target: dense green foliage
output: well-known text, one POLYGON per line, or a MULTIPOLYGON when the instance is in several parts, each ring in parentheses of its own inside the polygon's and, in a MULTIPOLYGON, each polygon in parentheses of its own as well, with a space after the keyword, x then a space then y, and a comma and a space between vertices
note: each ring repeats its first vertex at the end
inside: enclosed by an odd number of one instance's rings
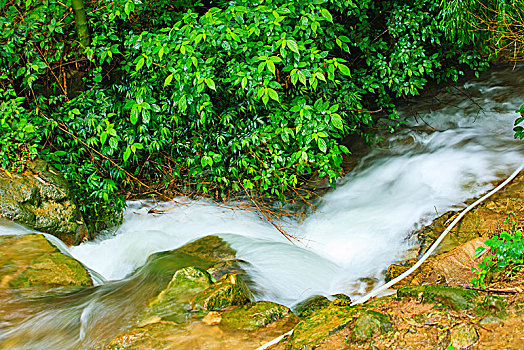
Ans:
POLYGON ((524 14, 524 0, 451 0, 444 1, 442 10, 443 24, 449 36, 465 43, 472 43, 487 54, 500 58, 512 60, 522 60, 524 56, 524 30, 523 26, 524 14))
MULTIPOLYGON (((475 286, 486 287, 486 278, 489 273, 496 273, 504 270, 511 266, 507 273, 510 274, 521 269, 524 263, 524 237, 521 230, 517 230, 517 224, 512 218, 513 213, 511 213, 506 222, 510 224, 510 229, 492 237, 484 243, 489 247, 489 252, 478 265, 478 267, 471 270, 478 276, 470 281, 475 286)), ((475 252, 475 256, 478 257, 485 253, 486 249, 480 245, 475 252)))
POLYGON ((86 2, 91 43, 84 51, 78 43, 69 2, 50 0, 3 0, 0 21, 2 50, 0 56, 2 99, 1 112, 0 161, 10 171, 21 169, 25 160, 38 155, 58 166, 72 183, 88 221, 104 220, 120 210, 125 204, 122 194, 171 190, 177 193, 207 193, 218 198, 245 191, 267 197, 283 199, 313 173, 333 181, 341 174, 343 155, 351 152, 341 142, 347 135, 357 134, 371 141, 381 119, 397 119, 395 105, 399 99, 418 94, 429 81, 456 81, 465 69, 482 70, 487 64, 476 51, 446 37, 439 20, 440 10, 438 3, 430 0, 395 1, 307 0, 299 2, 272 0, 205 1, 201 3, 161 1, 119 0, 107 3, 86 2))

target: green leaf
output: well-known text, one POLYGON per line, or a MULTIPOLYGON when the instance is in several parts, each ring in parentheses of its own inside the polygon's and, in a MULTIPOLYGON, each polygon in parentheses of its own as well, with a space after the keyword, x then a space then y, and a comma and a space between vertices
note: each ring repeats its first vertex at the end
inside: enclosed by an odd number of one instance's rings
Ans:
POLYGON ((139 112, 137 106, 139 106, 135 104, 132 109, 131 112, 130 117, 130 121, 134 126, 137 122, 139 117, 139 112))
POLYGON ((267 60, 269 61, 266 61, 267 66, 269 70, 272 74, 275 74, 275 65, 271 60, 267 60))
POLYGON ((324 153, 327 151, 327 145, 324 139, 322 138, 318 138, 317 141, 318 146, 320 151, 324 153))
POLYGON ((299 70, 298 69, 297 74, 298 78, 302 84, 306 85, 306 78, 303 72, 299 70))
POLYGON ((298 54, 299 53, 298 44, 297 45, 296 41, 290 39, 288 40, 287 41, 287 45, 290 49, 292 51, 298 54))
POLYGON ((123 155, 123 160, 126 161, 127 161, 131 154, 131 150, 129 146, 126 149, 126 150, 123 155))
POLYGON ((186 110, 187 106, 187 99, 186 95, 183 95, 180 99, 178 103, 179 110, 182 112, 186 110))
POLYGON ((268 93, 270 98, 278 102, 279 102, 279 99, 278 94, 274 89, 268 88, 268 93))
POLYGON ((210 89, 215 90, 216 90, 215 82, 210 78, 205 78, 205 82, 210 89))
POLYGON ((106 132, 102 132, 100 136, 101 145, 103 146, 105 143, 107 139, 108 135, 106 132))
POLYGON ((342 74, 350 76, 351 75, 350 70, 347 66, 343 64, 339 64, 338 67, 342 74))
POLYGON ((171 74, 167 76, 164 82, 164 87, 170 84, 173 78, 173 74, 171 74))
POLYGON ((139 71, 143 66, 145 62, 145 61, 144 57, 141 57, 137 63, 135 69, 137 71, 139 71))
POLYGON ((322 17, 330 22, 333 22, 333 20, 332 16, 329 11, 325 9, 321 9, 321 13, 322 17))
POLYGON ((341 116, 337 114, 331 114, 331 124, 336 128, 340 130, 344 129, 343 128, 343 122, 341 116))

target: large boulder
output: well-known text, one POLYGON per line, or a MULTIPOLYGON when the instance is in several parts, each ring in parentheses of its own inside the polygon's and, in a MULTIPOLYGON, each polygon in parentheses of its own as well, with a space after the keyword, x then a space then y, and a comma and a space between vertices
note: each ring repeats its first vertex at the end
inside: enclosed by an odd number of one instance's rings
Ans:
POLYGON ((30 234, 20 236, 12 235, 0 236, 0 293, 2 288, 17 289, 22 289, 43 290, 55 287, 70 286, 91 286, 92 282, 91 278, 84 266, 74 259, 62 253, 54 246, 41 234, 30 234))
POLYGON ((0 171, 0 216, 5 218, 30 227, 36 230, 54 235, 69 245, 78 244, 83 240, 87 239, 87 231, 77 205, 73 199, 68 183, 57 171, 44 161, 37 159, 31 163, 23 173, 19 174, 0 171))

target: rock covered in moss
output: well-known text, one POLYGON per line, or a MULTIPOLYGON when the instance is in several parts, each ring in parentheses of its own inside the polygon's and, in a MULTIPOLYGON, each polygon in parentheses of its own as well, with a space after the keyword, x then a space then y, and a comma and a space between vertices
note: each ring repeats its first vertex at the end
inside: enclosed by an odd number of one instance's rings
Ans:
POLYGON ((467 349, 474 345, 478 340, 479 336, 474 326, 466 323, 462 323, 452 328, 451 333, 451 345, 454 349, 458 350, 463 349, 467 349))
POLYGON ((230 247, 229 243, 217 236, 210 235, 189 243, 180 248, 176 249, 176 251, 190 255, 212 263, 227 260, 231 260, 236 258, 236 251, 230 247))
POLYGON ((69 245, 77 244, 87 237, 87 231, 77 205, 73 198, 67 181, 60 175, 58 171, 42 160, 37 159, 31 163, 26 171, 20 174, 0 172, 0 216, 28 226, 39 231, 51 234, 56 236, 69 245))
POLYGON ((306 318, 308 317, 317 311, 327 307, 330 303, 329 299, 324 296, 319 295, 315 295, 310 297, 305 300, 298 303, 294 308, 296 315, 301 318, 306 318))
POLYGON ((254 298, 242 279, 238 275, 232 274, 227 274, 210 287, 198 294, 192 302, 193 309, 198 310, 206 310, 210 311, 223 309, 229 306, 242 305, 249 303, 254 298))
POLYGON ((287 324, 289 329, 291 329, 293 325, 299 322, 298 318, 288 307, 268 301, 262 301, 258 302, 253 302, 243 306, 239 306, 225 311, 219 324, 224 328, 230 330, 253 331, 267 326, 271 324, 278 323, 280 329, 284 329, 283 325, 287 324))
POLYGON ((244 269, 250 264, 243 260, 239 259, 233 259, 229 260, 219 261, 209 268, 207 270, 212 276, 215 280, 218 280, 227 274, 235 274, 241 277, 241 278, 245 280, 249 277, 244 269))
POLYGON ((212 283, 211 276, 205 270, 195 267, 188 267, 177 271, 165 289, 156 297, 150 302, 143 315, 142 319, 145 320, 155 317, 160 319, 179 323, 183 323, 187 321, 191 310, 190 301, 195 295, 209 287, 212 283))
POLYGON ((368 310, 360 313, 353 325, 352 330, 352 341, 362 342, 370 339, 374 337, 388 332, 393 329, 393 325, 391 320, 389 316, 375 311, 368 310))
POLYGON ((453 287, 441 285, 427 285, 425 286, 407 286, 400 288, 397 292, 397 297, 415 297, 428 302, 436 302, 454 310, 471 310, 479 315, 494 314, 498 316, 503 317, 505 313, 505 308, 506 304, 501 298, 489 295, 488 296, 482 295, 477 291, 460 287, 453 287))
POLYGON ((21 236, 0 236, 0 288, 4 287, 17 289, 22 288, 28 288, 45 289, 62 286, 88 286, 92 285, 91 277, 83 265, 74 259, 62 253, 54 246, 41 234, 29 234, 21 236))
POLYGON ((312 349, 322 342, 333 333, 348 325, 355 317, 358 309, 346 306, 340 307, 332 304, 328 307, 320 310, 298 323, 293 333, 287 343, 288 348, 293 349, 312 349))
POLYGON ((190 266, 196 266, 205 269, 207 269, 223 261, 234 260, 236 252, 228 243, 218 236, 207 236, 188 243, 181 247, 173 250, 154 253, 148 257, 146 264, 137 271, 137 273, 146 274, 151 274, 157 276, 162 276, 169 280, 176 271, 182 268, 190 266))

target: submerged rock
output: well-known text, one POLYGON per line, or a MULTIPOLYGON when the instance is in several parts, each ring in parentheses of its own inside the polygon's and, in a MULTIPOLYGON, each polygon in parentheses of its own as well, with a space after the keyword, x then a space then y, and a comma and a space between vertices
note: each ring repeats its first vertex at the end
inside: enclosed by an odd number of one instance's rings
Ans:
POLYGON ((0 236, 0 288, 9 288, 13 289, 30 288, 35 288, 39 290, 63 286, 92 286, 92 281, 89 274, 82 264, 70 257, 62 253, 54 246, 41 234, 29 234, 21 236, 0 236))
POLYGON ((216 310, 221 310, 229 306, 242 305, 249 303, 254 298, 242 279, 238 276, 234 274, 229 274, 224 276, 213 285, 198 294, 192 302, 192 308, 198 311, 203 310, 211 311, 216 310))
POLYGON ((58 171, 42 160, 37 159, 31 163, 26 171, 20 174, 0 172, 0 216, 5 218, 28 226, 39 231, 51 234, 56 236, 69 245, 77 244, 87 238, 87 231, 77 205, 74 200, 67 181, 60 175, 58 171))

